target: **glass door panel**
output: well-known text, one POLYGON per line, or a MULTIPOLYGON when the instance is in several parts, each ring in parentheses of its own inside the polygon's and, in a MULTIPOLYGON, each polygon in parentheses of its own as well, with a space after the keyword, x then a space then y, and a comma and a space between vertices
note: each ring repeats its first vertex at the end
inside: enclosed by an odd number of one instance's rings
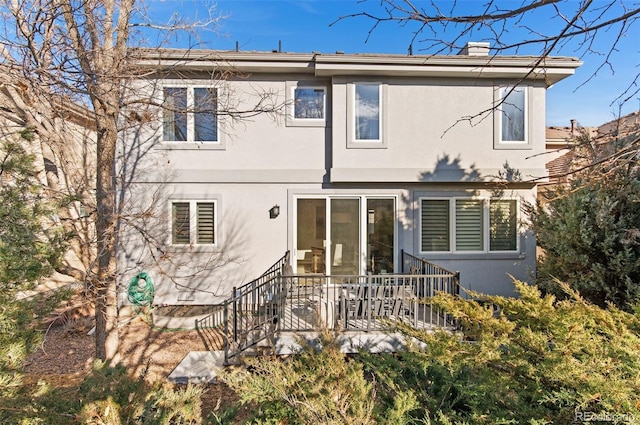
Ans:
POLYGON ((394 273, 394 199, 367 199, 367 273, 375 274, 386 273, 394 273))
POLYGON ((337 199, 331 199, 331 214, 330 231, 331 247, 332 251, 331 256, 331 265, 330 269, 332 275, 355 275, 360 274, 360 199, 337 199))
POLYGON ((296 268, 295 273, 300 274, 326 274, 326 199, 297 199, 297 226, 296 259, 296 268))

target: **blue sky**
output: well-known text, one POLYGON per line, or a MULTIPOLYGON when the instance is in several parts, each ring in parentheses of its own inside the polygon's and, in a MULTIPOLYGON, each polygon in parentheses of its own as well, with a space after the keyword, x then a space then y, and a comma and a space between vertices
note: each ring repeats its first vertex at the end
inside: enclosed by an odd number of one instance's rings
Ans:
MULTIPOLYGON (((241 50, 269 51, 277 49, 280 40, 284 52, 310 52, 381 53, 406 54, 415 26, 399 26, 395 23, 382 24, 366 39, 374 21, 361 17, 350 18, 335 22, 340 17, 366 10, 380 13, 380 2, 375 0, 364 2, 349 0, 305 0, 289 1, 267 0, 220 0, 216 2, 216 12, 224 16, 218 34, 207 34, 202 47, 225 50, 235 49, 237 41, 241 50)), ((556 51, 556 55, 579 56, 585 63, 573 76, 558 83, 547 92, 547 125, 567 126, 573 117, 584 126, 597 126, 614 118, 618 110, 618 104, 615 100, 631 83, 640 70, 640 21, 623 38, 611 60, 613 69, 606 67, 600 70, 595 77, 587 81, 597 67, 602 64, 603 57, 596 54, 583 54, 575 43, 571 43, 556 51)), ((204 4, 196 0, 156 0, 148 3, 152 12, 170 11, 192 17, 204 4)), ((544 31, 562 22, 539 14, 524 23, 534 30, 544 31)), ((616 33, 611 30, 600 32, 593 48, 604 52, 616 33)), ((457 7, 466 13, 476 12, 484 2, 480 0, 458 2, 457 7)), ((635 95, 622 107, 622 115, 638 110, 640 103, 640 93, 635 95)), ((510 27, 506 36, 514 40, 522 40, 524 30, 510 27)), ((427 45, 419 42, 414 46, 414 54, 433 53, 433 49, 421 52, 427 45)), ((444 37, 458 34, 460 29, 452 28, 446 33, 438 32, 435 36, 444 37)), ((476 33, 464 41, 480 41, 483 33, 476 33)), ((452 1, 438 1, 438 5, 446 9, 452 5, 452 1)), ((568 0, 564 6, 575 7, 579 2, 568 0)), ((632 7, 640 7, 636 0, 626 2, 632 7)), ((536 53, 532 51, 521 50, 519 54, 536 53)), ((601 0, 596 0, 595 5, 602 4, 606 4, 601 0)))

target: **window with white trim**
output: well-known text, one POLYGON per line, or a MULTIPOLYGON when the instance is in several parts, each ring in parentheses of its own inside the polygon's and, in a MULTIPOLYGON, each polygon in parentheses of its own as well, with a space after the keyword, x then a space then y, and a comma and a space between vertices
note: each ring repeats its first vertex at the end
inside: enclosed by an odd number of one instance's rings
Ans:
POLYGON ((212 201, 175 201, 171 203, 171 243, 174 245, 215 245, 216 241, 216 202, 212 201))
POLYGON ((219 142, 218 127, 218 94, 216 88, 208 87, 176 87, 163 87, 163 142, 219 142))
POLYGON ((314 120, 325 120, 325 103, 326 89, 319 87, 293 87, 293 119, 314 120))
POLYGON ((421 237, 420 242, 421 252, 447 252, 470 253, 495 252, 513 252, 518 250, 517 212, 518 204, 516 200, 455 198, 449 199, 438 199, 422 198, 420 204, 421 209, 420 213, 421 237))
POLYGON ((354 141, 374 142, 378 142, 382 140, 381 117, 381 85, 377 83, 353 83, 354 109, 354 128, 354 141))
POLYGON ((495 88, 494 93, 494 104, 497 106, 493 113, 494 119, 494 149, 521 150, 528 150, 533 148, 532 142, 533 138, 530 127, 530 114, 532 110, 531 87, 525 86, 504 86, 495 88))
POLYGON ((489 217, 490 223, 490 251, 513 251, 517 250, 517 200, 492 200, 490 203, 489 217))
POLYGON ((286 125, 296 127, 325 127, 327 124, 327 117, 330 112, 326 109, 329 107, 328 92, 327 86, 318 81, 311 80, 309 81, 286 81, 286 100, 287 104, 286 125))
POLYGON ((526 92, 524 87, 502 87, 500 96, 501 102, 500 108, 501 112, 500 114, 501 126, 500 124, 501 135, 500 139, 502 143, 527 143, 526 131, 527 123, 526 92))

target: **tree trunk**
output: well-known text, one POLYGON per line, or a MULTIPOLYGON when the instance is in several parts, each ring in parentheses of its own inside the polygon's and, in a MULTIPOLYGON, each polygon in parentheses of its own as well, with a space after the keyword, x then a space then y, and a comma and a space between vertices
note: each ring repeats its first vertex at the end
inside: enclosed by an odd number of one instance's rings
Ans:
POLYGON ((115 364, 119 362, 118 349, 117 309, 115 241, 116 225, 115 200, 115 153, 117 137, 116 115, 107 114, 97 121, 104 125, 98 129, 97 140, 97 174, 96 183, 97 219, 96 223, 97 243, 97 275, 94 280, 96 332, 95 337, 97 358, 115 364))

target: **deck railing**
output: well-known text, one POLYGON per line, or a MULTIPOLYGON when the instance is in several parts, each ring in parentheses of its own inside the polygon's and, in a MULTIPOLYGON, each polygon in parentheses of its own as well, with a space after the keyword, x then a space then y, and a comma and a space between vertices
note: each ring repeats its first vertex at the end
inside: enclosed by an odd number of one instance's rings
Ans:
POLYGON ((442 287, 449 289, 445 292, 455 295, 460 295, 460 289, 459 283, 460 277, 460 272, 452 272, 428 261, 410 254, 402 250, 401 252, 403 273, 416 274, 422 274, 438 276, 443 280, 442 287))
POLYGON ((441 328, 452 328, 455 324, 447 314, 431 303, 430 297, 438 291, 452 293, 451 280, 443 279, 443 275, 420 275, 387 274, 383 275, 343 275, 337 276, 315 275, 278 275, 253 287, 251 292, 238 293, 228 301, 226 310, 228 343, 225 349, 225 357, 227 361, 243 351, 280 332, 316 331, 322 327, 343 331, 354 331, 363 332, 388 330, 392 322, 408 324, 417 329, 430 330, 441 328))
POLYGON ((219 310, 196 321, 196 329, 203 330, 214 328, 220 328, 224 330, 225 360, 228 360, 229 356, 241 351, 265 338, 263 330, 267 321, 274 321, 274 317, 267 317, 260 314, 262 306, 269 301, 261 298, 266 294, 272 292, 273 279, 278 276, 291 273, 290 258, 290 252, 288 251, 259 277, 248 283, 233 289, 231 297, 223 302, 219 310), (255 332, 258 328, 262 332, 255 332))
POLYGON ((448 287, 452 281, 443 279, 441 275, 426 275, 385 274, 381 275, 324 276, 304 275, 279 277, 286 294, 277 299, 277 304, 273 307, 279 312, 278 331, 313 331, 323 326, 341 331, 359 331, 363 332, 387 330, 392 322, 400 322, 408 324, 417 329, 429 330, 451 327, 453 323, 446 314, 430 302, 430 297, 437 291, 453 292, 453 288, 448 287))
POLYGON ((453 319, 432 303, 431 298, 437 291, 459 294, 459 275, 403 252, 403 274, 361 275, 293 275, 288 252, 259 278, 233 290, 232 296, 226 301, 218 314, 201 320, 201 326, 224 325, 225 343, 225 358, 227 362, 233 357, 279 332, 316 331, 322 327, 343 331, 356 331, 363 332, 387 330, 393 322, 405 323, 415 328, 428 330, 455 327, 453 319))
POLYGON ((276 325, 278 321, 277 310, 273 309, 274 302, 279 298, 282 291, 278 277, 291 274, 290 251, 288 251, 258 278, 242 286, 233 288, 231 298, 225 301, 223 311, 223 317, 225 340, 225 361, 228 362, 230 358, 245 350, 274 335, 277 330, 276 325))

